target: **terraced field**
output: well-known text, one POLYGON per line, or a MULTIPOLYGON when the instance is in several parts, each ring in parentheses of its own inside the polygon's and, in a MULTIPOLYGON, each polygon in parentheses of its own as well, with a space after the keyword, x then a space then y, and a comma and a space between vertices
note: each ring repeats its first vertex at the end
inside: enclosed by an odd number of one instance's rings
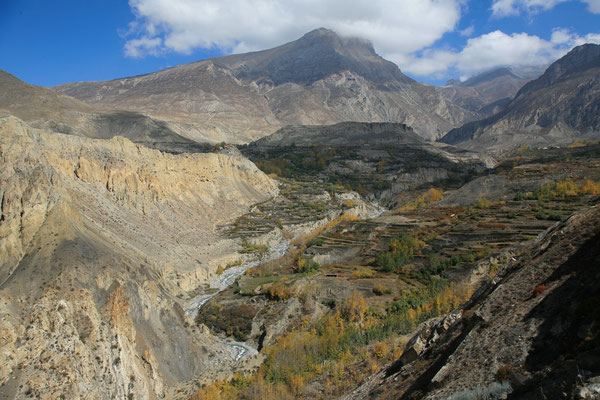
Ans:
POLYGON ((328 184, 318 183, 296 182, 280 180, 282 196, 257 205, 251 212, 227 224, 217 226, 217 230, 222 234, 231 237, 251 238, 260 236, 270 232, 276 228, 282 229, 287 225, 293 225, 312 222, 323 219, 340 208, 340 200, 336 198, 336 193, 343 193, 343 188, 328 184))

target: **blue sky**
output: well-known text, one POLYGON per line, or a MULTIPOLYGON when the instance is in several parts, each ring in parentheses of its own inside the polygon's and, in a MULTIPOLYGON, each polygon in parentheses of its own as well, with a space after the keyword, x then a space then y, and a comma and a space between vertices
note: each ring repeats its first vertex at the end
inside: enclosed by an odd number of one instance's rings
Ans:
POLYGON ((147 73, 184 63, 219 55, 269 48, 295 39, 314 28, 327 27, 345 36, 359 36, 371 40, 379 54, 399 65, 406 74, 420 81, 439 84, 450 78, 463 78, 498 65, 532 65, 547 64, 563 55, 574 46, 586 42, 600 43, 600 0, 289 0, 129 0, 0 0, 0 67, 29 83, 46 86, 75 81, 104 80, 147 73))

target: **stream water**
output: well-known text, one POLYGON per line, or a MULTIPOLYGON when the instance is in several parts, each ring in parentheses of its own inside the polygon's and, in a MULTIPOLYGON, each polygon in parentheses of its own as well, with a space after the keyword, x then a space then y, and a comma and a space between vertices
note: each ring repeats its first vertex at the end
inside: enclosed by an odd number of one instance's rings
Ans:
MULTIPOLYGON (((287 252, 290 246, 290 241, 283 241, 269 248, 269 252, 260 260, 249 261, 239 266, 229 268, 223 271, 223 272, 212 285, 209 293, 201 294, 188 301, 185 307, 185 313, 195 319, 196 315, 201 307, 221 292, 233 284, 239 276, 243 275, 247 270, 256 266, 261 262, 281 257, 287 252)), ((216 339, 234 351, 234 360, 237 361, 259 354, 256 349, 244 343, 231 340, 225 340, 215 336, 216 339)))
POLYGON ((385 212, 389 210, 388 209, 380 205, 379 204, 377 201, 372 201, 371 204, 375 209, 371 215, 370 214, 369 218, 375 218, 381 215, 385 212))

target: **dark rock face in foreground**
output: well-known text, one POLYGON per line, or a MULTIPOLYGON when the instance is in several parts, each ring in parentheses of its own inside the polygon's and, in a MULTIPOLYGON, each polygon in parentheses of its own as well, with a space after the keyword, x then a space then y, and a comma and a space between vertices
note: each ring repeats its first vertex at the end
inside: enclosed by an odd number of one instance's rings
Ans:
POLYGON ((403 356, 395 363, 373 377, 346 398, 351 399, 371 398, 438 399, 461 394, 476 397, 476 393, 521 399, 593 398, 600 379, 600 315, 598 310, 600 287, 600 206, 594 206, 586 211, 580 212, 548 231, 518 258, 510 261, 495 278, 479 289, 461 311, 426 325, 408 345, 403 356))

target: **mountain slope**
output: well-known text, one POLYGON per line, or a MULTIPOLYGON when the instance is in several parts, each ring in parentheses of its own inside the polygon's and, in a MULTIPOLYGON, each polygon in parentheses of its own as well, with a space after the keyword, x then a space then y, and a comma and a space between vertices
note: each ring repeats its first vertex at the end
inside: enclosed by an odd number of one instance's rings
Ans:
POLYGON ((135 112, 122 111, 100 110, 81 101, 46 88, 27 84, 10 74, 0 70, 0 113, 6 113, 17 117, 38 128, 60 133, 64 133, 93 138, 107 139, 116 136, 122 136, 148 147, 175 152, 188 151, 197 147, 197 143, 174 132, 165 122, 156 120, 135 112))
POLYGON ((480 288, 462 309, 444 318, 426 323, 419 332, 408 344, 402 357, 373 377, 345 399, 459 399, 482 398, 536 399, 577 398, 596 399, 598 393, 597 376, 600 369, 600 356, 598 299, 600 271, 600 207, 596 205, 576 214, 544 233, 516 259, 512 259, 502 267, 498 275, 480 288))
POLYGON ((232 361, 239 355, 235 349, 217 340, 204 327, 196 327, 185 313, 184 295, 215 280, 218 263, 230 262, 238 258, 239 241, 224 239, 216 233, 215 225, 245 213, 255 203, 264 201, 278 194, 277 185, 244 157, 219 154, 173 155, 146 148, 119 137, 108 140, 97 140, 36 130, 14 117, 0 118, 0 313, 0 397, 7 398, 162 398, 168 385, 192 378, 226 360, 232 361))
POLYGON ((426 141, 419 136, 410 128, 403 124, 391 123, 367 123, 346 122, 338 124, 325 126, 291 126, 285 127, 270 135, 251 143, 248 148, 292 146, 330 145, 342 147, 375 144, 425 145, 426 141))
POLYGON ((476 75, 463 82, 457 81, 450 81, 444 86, 439 88, 446 99, 462 107, 485 116, 489 116, 499 111, 510 102, 510 101, 523 86, 528 82, 540 76, 544 71, 540 68, 530 68, 526 70, 517 70, 507 67, 499 67, 476 75))
POLYGON ((399 194, 424 184, 442 184, 451 177, 458 180, 468 179, 469 174, 485 170, 496 163, 489 157, 447 145, 425 141, 406 125, 395 123, 371 123, 345 122, 337 124, 322 126, 287 126, 240 149, 242 153, 258 165, 262 170, 285 178, 308 182, 328 182, 346 186, 366 196, 377 199, 383 204, 393 203, 399 194))
POLYGON ((60 85, 53 89, 94 105, 141 112, 171 121, 184 136, 194 139, 209 137, 213 140, 246 143, 269 134, 286 125, 323 125, 346 121, 379 122, 400 122, 413 127, 418 134, 427 139, 435 139, 453 127, 477 118, 478 114, 455 105, 445 99, 435 87, 418 83, 407 77, 393 64, 376 55, 371 44, 363 40, 341 38, 330 30, 318 29, 293 42, 269 50, 216 58, 178 66, 151 74, 102 82, 83 82, 60 85))
POLYGON ((597 135, 600 130, 600 45, 587 44, 575 48, 565 56, 551 65, 541 77, 525 85, 505 109, 493 116, 480 121, 472 122, 451 131, 440 140, 445 143, 456 144, 473 149, 503 150, 513 148, 524 144, 538 146, 569 143, 576 138, 597 135))
POLYGON ((414 83, 414 81, 401 73, 395 64, 383 59, 376 54, 370 42, 356 38, 343 38, 326 29, 319 29, 310 32, 299 40, 268 50, 224 57, 214 59, 216 65, 232 70, 237 78, 252 80, 267 78, 276 86, 288 83, 293 83, 308 86, 330 75, 347 71, 353 74, 359 75, 376 84, 384 85, 397 82, 406 83, 414 83))

